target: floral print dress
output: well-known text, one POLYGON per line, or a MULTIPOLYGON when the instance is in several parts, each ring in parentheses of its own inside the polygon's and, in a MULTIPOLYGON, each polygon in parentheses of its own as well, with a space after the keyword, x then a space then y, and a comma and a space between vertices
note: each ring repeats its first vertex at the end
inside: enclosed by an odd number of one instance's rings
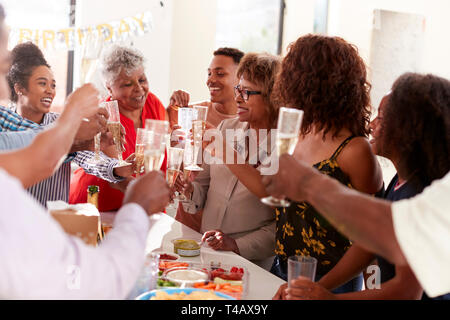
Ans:
MULTIPOLYGON (((299 203, 293 202, 288 208, 276 208, 276 219, 277 223, 276 236, 276 247, 275 252, 283 272, 287 274, 287 258, 293 255, 314 256, 318 261, 316 273, 319 277, 324 275, 333 268, 351 246, 351 241, 338 232, 316 209, 306 202, 299 203)), ((332 177, 351 188, 352 188, 349 177, 342 171, 337 162, 337 157, 354 136, 350 136, 341 144, 330 158, 322 161, 314 165, 319 171, 332 177)))

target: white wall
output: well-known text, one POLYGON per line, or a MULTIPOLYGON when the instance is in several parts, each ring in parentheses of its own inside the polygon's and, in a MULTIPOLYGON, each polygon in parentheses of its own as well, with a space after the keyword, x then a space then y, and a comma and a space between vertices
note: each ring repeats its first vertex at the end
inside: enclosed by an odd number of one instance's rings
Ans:
MULTIPOLYGON (((210 98, 205 84, 208 66, 214 50, 217 0, 163 0, 164 7, 160 6, 160 0, 126 0, 126 6, 123 0, 77 0, 77 25, 86 26, 111 21, 130 16, 149 10, 153 13, 153 28, 151 32, 142 36, 133 38, 133 45, 143 53, 146 58, 146 72, 150 85, 150 90, 158 96, 166 107, 171 94, 174 90, 183 89, 190 92, 192 101, 210 98)), ((94 80, 100 81, 97 75, 94 80)))
MULTIPOLYGON (((432 73, 450 79, 450 41, 448 41, 448 32, 450 28, 450 20, 448 16, 450 9, 450 1, 444 0, 330 0, 329 15, 329 34, 339 36, 356 45, 367 65, 371 66, 371 59, 377 59, 377 57, 371 57, 372 32, 374 27, 374 10, 379 9, 420 15, 425 17, 423 41, 423 49, 418 57, 422 60, 417 62, 418 70, 403 70, 403 72, 414 71, 425 73, 432 73)), ((396 171, 388 160, 384 159, 381 163, 386 184, 396 171)), ((374 92, 386 90, 380 87, 380 80, 373 78, 369 68, 369 79, 376 81, 372 83, 374 92)), ((380 98, 380 93, 372 97, 372 105, 377 108, 380 98)), ((386 70, 393 69, 400 73, 398 66, 393 66, 392 62, 385 65, 386 70)), ((409 55, 404 57, 411 58, 409 55)), ((393 84, 389 83, 389 87, 393 84)))
POLYGON ((191 101, 196 101, 209 99, 209 92, 206 86, 207 70, 213 55, 215 48, 216 22, 217 0, 174 0, 173 13, 173 24, 171 36, 170 69, 169 87, 170 93, 176 90, 181 89, 189 92, 191 97, 191 101))
POLYGON ((149 80, 150 90, 160 98, 165 105, 168 99, 169 85, 170 56, 171 50, 172 17, 173 7, 173 0, 163 0, 164 7, 160 7, 158 0, 129 0, 125 1, 117 0, 77 0, 77 13, 76 22, 77 26, 86 26, 104 23, 135 15, 142 12, 151 10, 153 18, 153 27, 151 32, 142 36, 133 38, 134 46, 142 52, 146 59, 146 73, 149 80))
POLYGON ((448 32, 450 29, 450 20, 447 15, 450 11, 450 1, 446 0, 365 0, 330 0, 329 34, 338 35, 357 45, 363 58, 369 63, 370 53, 371 36, 373 25, 373 15, 374 9, 381 9, 423 15, 427 21, 424 26, 425 32, 425 45, 422 66, 422 72, 429 72, 450 79, 450 63, 448 59, 450 56, 450 41, 448 41, 448 32))
POLYGON ((303 35, 313 32, 314 28, 314 8, 315 0, 286 0, 286 6, 284 20, 284 29, 282 50, 282 54, 284 55, 289 44, 293 42, 303 35))

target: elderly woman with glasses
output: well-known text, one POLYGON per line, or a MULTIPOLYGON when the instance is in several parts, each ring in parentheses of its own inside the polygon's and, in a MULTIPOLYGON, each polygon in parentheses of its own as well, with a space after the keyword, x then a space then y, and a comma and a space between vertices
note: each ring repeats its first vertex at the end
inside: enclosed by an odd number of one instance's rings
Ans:
MULTIPOLYGON (((185 194, 192 202, 182 204, 185 210, 192 214, 203 208, 203 213, 200 230, 204 234, 203 238, 211 248, 217 250, 232 251, 264 267, 268 268, 273 256, 275 245, 275 215, 273 210, 260 202, 259 198, 250 192, 237 178, 230 170, 226 164, 214 163, 209 164, 203 163, 202 167, 204 171, 200 172, 192 182, 185 181, 185 194)), ((231 132, 236 134, 233 142, 227 141, 242 157, 242 163, 253 164, 259 171, 262 167, 261 163, 257 160, 261 159, 258 151, 266 151, 270 136, 263 134, 275 126, 277 112, 271 99, 271 93, 275 78, 281 64, 280 57, 267 54, 248 53, 244 56, 239 65, 237 75, 240 83, 235 88, 235 99, 238 109, 236 118, 224 120, 218 127, 218 135, 225 138, 231 132)), ((265 154, 271 154, 269 149, 265 154)), ((207 158, 205 153, 205 163, 207 158)))
MULTIPOLYGON (((125 139, 126 139, 125 150, 122 155, 124 160, 135 152, 136 138, 137 129, 145 127, 145 119, 165 120, 166 116, 166 111, 162 103, 154 94, 149 91, 149 86, 144 67, 144 58, 142 54, 135 49, 119 46, 112 46, 103 57, 101 66, 101 70, 105 83, 105 85, 110 95, 107 100, 117 100, 120 113, 120 121, 126 132, 125 139)), ((108 182, 88 174, 81 169, 77 169, 74 174, 71 182, 70 199, 70 203, 83 203, 87 202, 87 190, 89 185, 96 185, 100 187, 99 206, 99 211, 113 211, 119 209, 122 203, 124 193, 116 188, 112 188, 108 182)), ((166 161, 164 160, 161 168, 166 168, 166 161)))

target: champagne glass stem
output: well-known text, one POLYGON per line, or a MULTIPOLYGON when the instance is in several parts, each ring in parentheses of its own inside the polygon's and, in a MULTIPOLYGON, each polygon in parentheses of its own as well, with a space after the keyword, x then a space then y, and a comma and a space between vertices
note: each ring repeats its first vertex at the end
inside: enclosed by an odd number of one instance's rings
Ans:
POLYGON ((123 162, 122 150, 121 149, 120 143, 116 145, 118 153, 118 160, 121 162, 123 162))
POLYGON ((101 133, 98 133, 94 138, 95 159, 95 161, 99 161, 100 159, 100 154, 99 156, 100 151, 101 133))

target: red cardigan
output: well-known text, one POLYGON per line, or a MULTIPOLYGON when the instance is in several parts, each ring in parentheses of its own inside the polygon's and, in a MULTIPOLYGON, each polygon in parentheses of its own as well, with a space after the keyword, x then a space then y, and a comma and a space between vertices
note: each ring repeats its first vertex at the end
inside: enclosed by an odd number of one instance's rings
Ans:
MULTIPOLYGON (((113 211, 117 210, 121 207, 124 195, 121 191, 111 188, 108 182, 92 175, 85 173, 83 169, 79 168, 74 173, 71 180, 69 203, 73 204, 78 203, 87 203, 87 189, 89 185, 96 185, 100 187, 99 198, 99 211, 113 211)), ((165 120, 165 108, 158 98, 153 94, 149 92, 147 99, 142 112, 142 122, 145 127, 145 120, 148 119, 165 120)), ((125 159, 130 155, 135 152, 136 136, 136 132, 133 121, 121 114, 120 115, 120 120, 126 131, 125 140, 126 138, 125 150, 123 153, 123 159, 125 159)), ((164 172, 167 166, 165 158, 161 168, 164 172)))

